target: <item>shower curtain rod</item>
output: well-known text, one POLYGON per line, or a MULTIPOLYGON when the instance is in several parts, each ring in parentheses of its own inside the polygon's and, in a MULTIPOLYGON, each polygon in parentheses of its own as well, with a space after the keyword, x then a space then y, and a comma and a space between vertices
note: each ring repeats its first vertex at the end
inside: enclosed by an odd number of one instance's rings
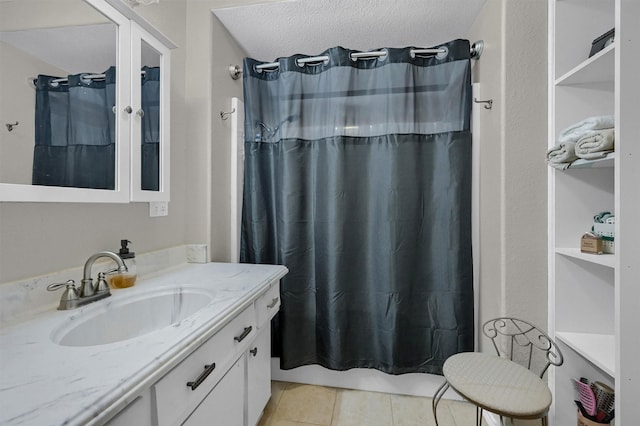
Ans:
MULTIPOLYGON (((410 52, 411 57, 414 58, 418 55, 430 54, 445 57, 448 53, 447 48, 434 48, 430 49, 411 49, 410 52)), ((359 52, 349 53, 352 60, 376 58, 381 57, 385 57, 387 54, 386 50, 379 50, 381 51, 359 52)), ((327 64, 329 60, 329 56, 322 56, 310 57, 297 59, 296 62, 299 66, 309 63, 317 63, 322 62, 327 64)), ((471 45, 470 52, 471 58, 478 60, 482 53, 484 45, 483 40, 478 40, 471 45)), ((229 72, 232 79, 237 80, 243 72, 243 69, 237 65, 229 65, 229 72)), ((279 62, 274 62, 257 65, 255 70, 273 70, 279 67, 279 62)))
MULTIPOLYGON (((83 77, 84 79, 88 79, 95 80, 103 79, 107 76, 104 74, 88 74, 83 77)), ((66 78, 60 78, 52 80, 51 79, 51 83, 58 83, 63 84, 68 83, 68 79, 66 78)), ((34 87, 37 81, 37 78, 31 77, 28 79, 33 83, 34 87)), ((145 75, 147 71, 141 71, 141 75, 145 75)))

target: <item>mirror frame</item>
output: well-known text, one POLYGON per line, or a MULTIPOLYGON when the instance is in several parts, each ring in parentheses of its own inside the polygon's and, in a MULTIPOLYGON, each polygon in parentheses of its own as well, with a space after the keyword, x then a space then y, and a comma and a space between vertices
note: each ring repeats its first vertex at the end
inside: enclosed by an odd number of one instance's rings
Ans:
MULTIPOLYGON (((169 119, 170 59, 169 50, 178 47, 174 43, 128 6, 119 0, 83 0, 118 26, 117 49, 116 89, 117 93, 116 108, 117 112, 115 190, 47 186, 5 183, 0 183, 0 202, 66 202, 89 203, 127 203, 133 201, 169 201, 169 119), (160 191, 151 191, 133 190, 133 177, 139 170, 131 159, 137 156, 131 148, 132 116, 124 110, 132 101, 132 27, 137 25, 136 31, 142 29, 145 41, 156 48, 156 39, 163 50, 156 49, 163 53, 161 65, 165 70, 161 85, 161 101, 166 108, 162 109, 161 124, 161 138, 160 191)), ((138 159, 141 152, 138 148, 138 159)))

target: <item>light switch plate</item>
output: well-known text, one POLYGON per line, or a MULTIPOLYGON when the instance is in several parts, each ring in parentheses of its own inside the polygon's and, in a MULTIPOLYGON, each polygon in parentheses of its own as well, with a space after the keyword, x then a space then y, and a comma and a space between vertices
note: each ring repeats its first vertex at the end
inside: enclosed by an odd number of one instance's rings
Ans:
POLYGON ((157 202, 149 202, 149 216, 152 217, 156 217, 167 216, 168 214, 168 202, 166 201, 159 201, 157 202))

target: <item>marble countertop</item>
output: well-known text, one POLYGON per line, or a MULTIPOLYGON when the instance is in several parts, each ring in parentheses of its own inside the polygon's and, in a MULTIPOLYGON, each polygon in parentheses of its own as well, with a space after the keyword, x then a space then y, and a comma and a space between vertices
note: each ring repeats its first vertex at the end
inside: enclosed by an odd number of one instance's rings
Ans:
POLYGON ((142 391, 148 388, 221 328, 239 312, 248 306, 274 282, 286 274, 287 270, 284 266, 208 263, 204 264, 187 264, 166 271, 156 276, 138 280, 134 287, 113 291, 110 297, 74 310, 66 311, 53 310, 28 321, 2 328, 0 332, 0 424, 23 425, 102 424, 123 408, 142 391), (212 301, 205 307, 174 325, 128 340, 96 346, 62 346, 52 342, 51 335, 64 324, 94 313, 98 310, 108 310, 110 305, 153 289, 182 288, 197 288, 212 295, 212 301))

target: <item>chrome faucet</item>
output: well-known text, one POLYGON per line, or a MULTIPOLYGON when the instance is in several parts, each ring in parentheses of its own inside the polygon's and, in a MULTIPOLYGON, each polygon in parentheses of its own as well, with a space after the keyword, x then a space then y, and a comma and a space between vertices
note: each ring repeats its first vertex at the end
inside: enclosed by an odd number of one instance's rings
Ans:
POLYGON ((98 280, 95 286, 93 284, 93 280, 91 277, 91 273, 94 262, 101 257, 108 257, 115 261, 118 267, 116 272, 121 273, 127 272, 127 268, 121 258, 115 253, 108 251, 104 251, 93 254, 88 259, 85 263, 84 268, 83 279, 81 280, 80 293, 80 297, 89 297, 95 294, 106 291, 110 293, 109 288, 104 279, 104 273, 100 273, 98 276, 98 280))
POLYGON ((93 265, 96 260, 103 257, 107 257, 116 262, 117 267, 114 271, 121 273, 127 272, 127 268, 122 259, 115 253, 108 251, 104 251, 93 254, 85 261, 83 277, 81 281, 80 289, 76 289, 74 280, 69 280, 64 283, 54 283, 47 286, 47 290, 53 291, 66 286, 57 310, 65 310, 74 309, 84 305, 110 296, 111 294, 109 287, 105 279, 105 273, 101 271, 98 275, 97 281, 94 286, 91 274, 93 265))

